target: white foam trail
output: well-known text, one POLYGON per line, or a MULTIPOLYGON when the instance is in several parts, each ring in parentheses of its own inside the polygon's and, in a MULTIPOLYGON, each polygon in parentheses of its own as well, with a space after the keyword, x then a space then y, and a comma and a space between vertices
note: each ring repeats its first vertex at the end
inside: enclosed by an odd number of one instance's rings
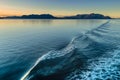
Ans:
MULTIPOLYGON (((52 59, 58 57, 63 56, 68 53, 69 53, 75 49, 74 45, 68 45, 67 47, 62 50, 58 51, 51 51, 39 58, 33 66, 33 67, 28 70, 27 73, 19 80, 27 80, 27 76, 29 75, 31 71, 41 60, 52 59)), ((29 80, 29 79, 28 78, 28 80, 29 80)))
MULTIPOLYGON (((27 79, 27 77, 30 73, 32 69, 33 71, 33 69, 41 60, 52 59, 58 57, 64 56, 64 55, 69 53, 75 49, 76 48, 77 48, 75 43, 73 42, 76 41, 78 39, 83 38, 83 39, 87 37, 84 35, 87 34, 92 33, 90 32, 96 29, 98 28, 96 28, 94 29, 92 30, 85 33, 85 34, 81 34, 78 36, 77 36, 71 40, 72 41, 68 44, 69 45, 61 50, 57 51, 55 51, 53 50, 48 52, 48 53, 44 55, 37 60, 33 66, 33 67, 30 68, 24 75, 20 80, 28 80, 30 79, 27 79)), ((99 28, 103 26, 108 23, 110 22, 108 20, 107 22, 103 24, 98 27, 99 28)))
POLYGON ((43 56, 39 58, 33 66, 33 67, 29 69, 26 73, 27 74, 23 74, 25 75, 19 80, 27 80, 27 77, 33 68, 43 59, 44 59, 45 56, 43 54, 43 56))

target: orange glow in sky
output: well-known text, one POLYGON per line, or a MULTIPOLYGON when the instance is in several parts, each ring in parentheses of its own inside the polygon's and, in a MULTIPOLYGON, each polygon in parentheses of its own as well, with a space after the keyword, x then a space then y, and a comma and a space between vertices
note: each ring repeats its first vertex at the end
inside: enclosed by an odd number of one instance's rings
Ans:
POLYGON ((88 3, 89 0, 80 0, 75 2, 74 0, 71 0, 71 2, 67 2, 68 0, 64 1, 62 0, 60 2, 60 0, 52 2, 54 1, 49 2, 51 1, 49 0, 49 1, 47 0, 43 1, 39 0, 41 1, 35 0, 29 0, 29 2, 26 0, 1 0, 0 3, 0 16, 18 16, 30 14, 51 14, 57 16, 66 16, 80 14, 81 14, 98 13, 103 14, 107 16, 116 17, 114 18, 119 17, 120 17, 120 13, 119 6, 120 1, 116 1, 118 2, 112 0, 101 2, 101 0, 99 2, 98 0, 94 0, 94 3, 93 1, 88 3), (95 2, 96 1, 96 4, 95 2))

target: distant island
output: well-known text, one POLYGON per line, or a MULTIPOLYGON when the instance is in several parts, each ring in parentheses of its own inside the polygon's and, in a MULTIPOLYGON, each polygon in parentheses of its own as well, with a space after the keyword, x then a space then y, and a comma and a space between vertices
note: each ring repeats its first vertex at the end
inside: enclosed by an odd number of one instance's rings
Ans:
POLYGON ((98 14, 92 13, 90 14, 78 14, 74 16, 68 16, 60 17, 56 17, 50 14, 39 14, 41 15, 37 14, 24 15, 20 16, 10 16, 4 17, 0 17, 0 19, 113 19, 109 16, 105 16, 101 14, 98 14))

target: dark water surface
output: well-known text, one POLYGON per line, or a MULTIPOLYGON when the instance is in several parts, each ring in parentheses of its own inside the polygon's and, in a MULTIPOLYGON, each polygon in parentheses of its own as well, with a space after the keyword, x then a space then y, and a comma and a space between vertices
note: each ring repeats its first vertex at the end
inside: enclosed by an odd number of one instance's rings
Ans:
POLYGON ((65 80, 96 80, 100 79, 105 80, 105 79, 114 80, 120 80, 120 26, 120 20, 0 20, 0 80, 54 80, 60 80, 58 79, 65 80))

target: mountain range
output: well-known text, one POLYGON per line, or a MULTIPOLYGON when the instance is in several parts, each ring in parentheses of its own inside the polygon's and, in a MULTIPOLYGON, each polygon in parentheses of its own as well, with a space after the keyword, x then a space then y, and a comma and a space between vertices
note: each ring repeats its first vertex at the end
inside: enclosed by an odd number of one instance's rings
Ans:
POLYGON ((50 14, 32 14, 28 15, 16 16, 10 16, 4 17, 0 17, 0 19, 113 19, 109 16, 105 16, 101 14, 98 14, 92 13, 90 14, 79 14, 72 16, 71 16, 57 17, 50 14))

